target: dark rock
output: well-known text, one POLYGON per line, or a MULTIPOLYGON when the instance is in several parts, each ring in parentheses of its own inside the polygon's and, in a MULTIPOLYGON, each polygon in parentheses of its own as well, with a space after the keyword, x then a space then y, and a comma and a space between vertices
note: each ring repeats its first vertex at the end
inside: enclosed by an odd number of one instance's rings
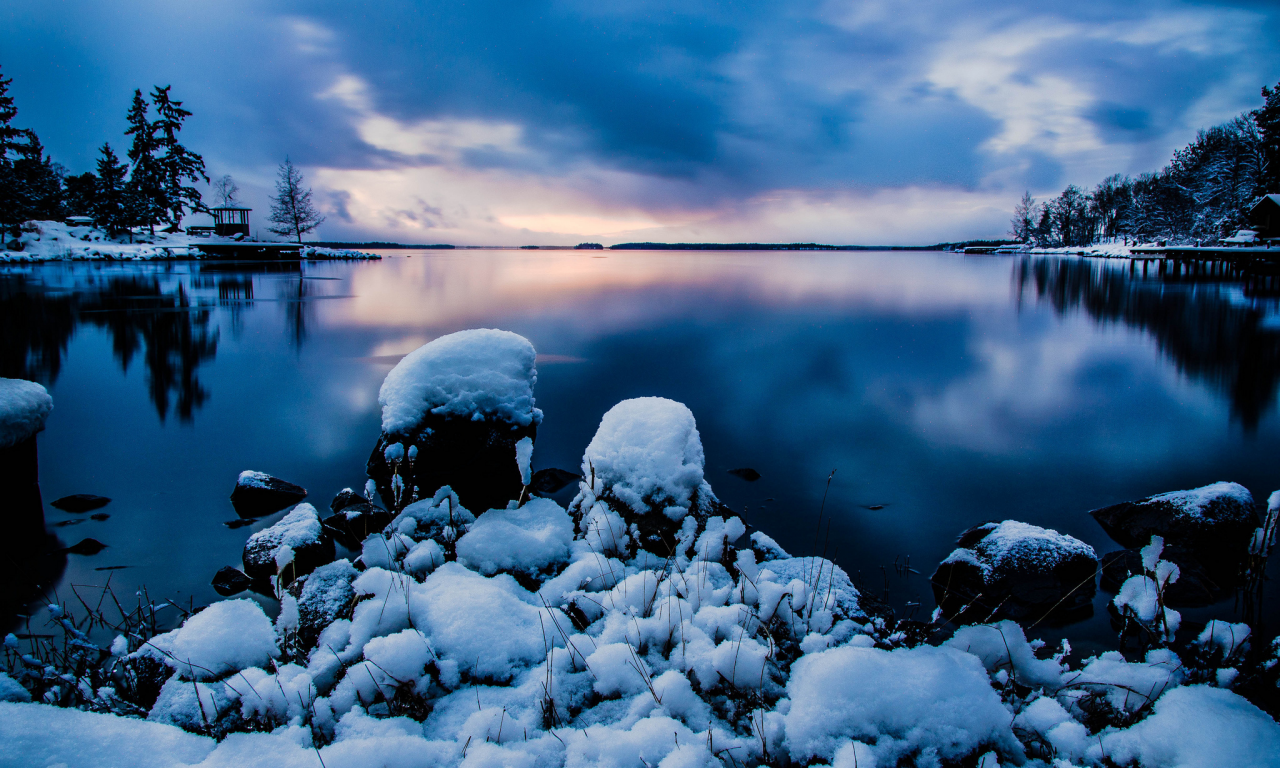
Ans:
POLYGON ((540 496, 550 496, 560 491, 571 484, 583 480, 582 476, 576 473, 556 468, 546 468, 533 473, 529 490, 533 493, 540 496))
POLYGON ((222 524, 231 529, 236 529, 250 525, 258 521, 259 518, 253 517, 248 518, 241 518, 225 522, 222 524))
POLYGON ((93 538, 85 538, 74 545, 67 547, 64 551, 71 554, 90 556, 97 554, 108 546, 93 538))
POLYGON ((261 517, 275 513, 293 504, 301 502, 308 494, 304 488, 257 471, 245 471, 240 473, 236 486, 230 498, 238 515, 244 518, 261 517))
POLYGON ((111 498, 88 494, 76 494, 63 497, 51 502, 51 506, 64 511, 74 513, 83 513, 98 509, 110 503, 111 498))
POLYGON ((760 479, 761 476, 758 471, 751 468, 737 468, 728 470, 728 473, 749 482, 754 482, 760 479))
POLYGON ((96 571, 108 571, 121 570, 126 569, 132 567, 127 565, 116 565, 112 566, 97 567, 93 569, 96 571))
POLYGON ((52 527, 67 527, 77 525, 86 521, 83 519, 70 519, 57 522, 52 524, 52 527))
POLYGON ((248 589, 252 580, 244 572, 229 566, 225 566, 216 573, 211 583, 217 593, 225 597, 235 595, 248 589))
MULTIPOLYGON (((1167 546, 1162 550, 1161 559, 1172 561, 1179 566, 1179 579, 1166 587, 1165 596, 1166 606, 1177 609, 1208 606, 1226 597, 1235 586, 1235 579, 1219 581, 1214 579, 1192 553, 1181 547, 1167 546)), ((1104 591, 1114 594, 1130 576, 1143 574, 1142 555, 1136 550, 1121 550, 1103 555, 1100 584, 1104 591)))
POLYGON ((1018 620, 1047 618, 1051 624, 1068 623, 1091 614, 1098 558, 1092 548, 1076 539, 1051 530, 1015 521, 987 523, 965 531, 958 539, 959 548, 940 564, 931 579, 935 600, 949 619, 962 623, 977 623, 1007 618, 1018 620))
POLYGON ((104 521, 110 518, 110 515, 107 513, 94 513, 96 514, 90 515, 90 519, 96 521, 104 521))
POLYGON ((302 503, 278 522, 250 536, 243 550, 244 572, 254 581, 264 581, 272 576, 278 576, 281 584, 286 585, 296 578, 332 561, 336 555, 333 540, 321 525, 318 515, 313 505, 302 503), (284 550, 291 550, 292 556, 284 550))
POLYGON ((356 599, 352 583, 359 573, 347 559, 340 559, 318 568, 290 586, 289 591, 297 597, 299 614, 298 643, 301 648, 307 649, 313 647, 322 630, 337 619, 350 618, 356 599))
POLYGON ((1258 524, 1255 502, 1247 489, 1235 483, 1221 482, 1193 490, 1162 494, 1094 510, 1090 514, 1118 544, 1129 549, 1138 549, 1149 544, 1153 535, 1163 536, 1166 547, 1179 547, 1217 575, 1233 574, 1246 551, 1250 537, 1258 524))
POLYGON ((345 488, 335 496, 330 505, 330 509, 331 513, 335 513, 345 508, 353 505, 368 502, 365 497, 355 492, 350 488, 345 488))
POLYGON ((364 501, 344 507, 335 514, 322 521, 324 527, 339 543, 350 549, 359 549, 365 538, 371 534, 381 532, 392 520, 391 512, 364 501))

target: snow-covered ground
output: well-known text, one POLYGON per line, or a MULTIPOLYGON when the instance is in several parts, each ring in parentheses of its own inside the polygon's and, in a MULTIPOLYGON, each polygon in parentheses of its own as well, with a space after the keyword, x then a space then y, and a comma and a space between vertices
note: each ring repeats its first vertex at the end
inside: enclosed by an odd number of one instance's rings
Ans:
MULTIPOLYGON (((21 226, 21 250, 10 250, 0 246, 0 262, 25 262, 59 260, 141 260, 201 258, 200 246, 213 243, 234 241, 221 238, 192 236, 185 233, 167 233, 157 230, 154 235, 145 230, 129 235, 110 237, 103 230, 90 226, 71 226, 61 221, 30 221, 21 226)), ((357 251, 307 246, 302 249, 301 257, 309 259, 363 259, 379 257, 357 251)))
MULTIPOLYGON (((10 634, 5 651, 21 667, 24 686, 0 673, 0 766, 295 766, 345 768, 384 766, 707 768, 714 766, 815 765, 861 768, 1024 765, 1034 768, 1129 765, 1155 768, 1274 767, 1280 755, 1280 724, 1230 688, 1249 628, 1216 622, 1190 648, 1218 669, 1206 685, 1170 648, 1154 648, 1136 662, 1112 651, 1071 665, 1068 645, 1048 649, 1012 621, 965 627, 937 646, 910 639, 857 590, 843 569, 823 557, 794 557, 720 506, 704 476, 703 447, 690 410, 670 400, 643 398, 621 402, 607 414, 584 456, 584 480, 569 510, 545 498, 473 515, 447 487, 400 510, 384 530, 366 537, 358 561, 338 560, 292 581, 274 623, 255 601, 239 597, 213 604, 171 631, 148 638, 121 634, 100 650, 76 635, 77 651, 109 659, 110 675, 92 681, 45 665, 10 634), (75 690, 80 710, 31 702, 30 689, 52 702, 75 690), (675 540, 653 539, 637 525, 663 518, 675 540), (141 709, 130 703, 147 684, 159 692, 141 709)), ((496 398, 470 397, 474 414, 508 402, 532 420, 532 346, 516 335, 481 332, 492 370, 445 376, 448 346, 418 353, 384 389, 384 422, 406 423, 468 380, 495 381, 496 398), (408 381, 429 360, 432 388, 408 381)), ((314 507, 302 503, 279 523, 281 535, 254 534, 283 552, 317 536, 314 507)), ((998 539, 1013 551, 1018 535, 1047 536, 1006 521, 998 539)), ((279 575, 296 565, 276 554, 279 575)), ((528 464, 526 448, 510 460, 528 464)))

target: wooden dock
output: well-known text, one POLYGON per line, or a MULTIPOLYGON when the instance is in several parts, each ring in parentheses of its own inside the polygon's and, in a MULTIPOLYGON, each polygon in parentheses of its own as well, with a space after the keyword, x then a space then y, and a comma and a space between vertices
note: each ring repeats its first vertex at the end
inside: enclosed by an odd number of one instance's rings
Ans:
POLYGON ((226 259, 268 261, 299 258, 303 246, 295 243, 257 242, 253 241, 218 241, 192 245, 209 257, 215 259, 226 259))

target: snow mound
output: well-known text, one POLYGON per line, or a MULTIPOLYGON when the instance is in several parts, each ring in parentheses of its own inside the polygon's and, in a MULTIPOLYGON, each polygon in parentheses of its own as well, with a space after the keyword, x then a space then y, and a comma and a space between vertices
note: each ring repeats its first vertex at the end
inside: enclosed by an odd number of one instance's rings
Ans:
POLYGON ((458 562, 490 576, 500 571, 524 573, 534 575, 560 563, 568 563, 574 532, 573 520, 554 500, 537 498, 516 509, 492 510, 480 516, 457 542, 458 562))
POLYGON ((928 750, 944 760, 956 760, 975 751, 981 744, 994 744, 1017 755, 1022 752, 1010 729, 1010 715, 993 689, 984 668, 975 656, 950 648, 921 647, 888 651, 863 647, 843 646, 804 656, 794 664, 786 690, 792 704, 785 715, 786 743, 793 759, 803 762, 816 758, 830 761, 838 749, 850 739, 872 742, 878 765, 896 765, 902 757, 928 750))
POLYGON ((24 380, 0 378, 0 448, 6 448, 18 444, 44 429, 47 417, 53 407, 53 402, 46 389, 38 383, 24 380))
POLYGON ((1040 688, 1055 692, 1061 685, 1065 667, 1056 659, 1037 659, 1020 625, 1012 621, 1007 620, 994 624, 969 626, 960 628, 942 645, 970 653, 979 658, 989 673, 997 677, 1002 671, 1016 681, 1030 688, 1040 688))
POLYGON ((38 704, 0 703, 0 742, 3 746, 0 763, 7 766, 45 766, 66 765, 78 768, 117 768, 124 765, 133 768, 168 768, 199 763, 218 745, 212 738, 191 734, 174 727, 143 720, 38 704))
POLYGON ((498 420, 521 426, 540 423, 543 413, 534 406, 533 390, 536 383, 535 350, 527 339, 512 332, 490 329, 465 330, 441 337, 410 353, 387 375, 379 393, 379 402, 382 407, 382 428, 385 434, 403 434, 418 427, 428 413, 444 417, 498 420))
POLYGON ((1014 573, 1051 571, 1075 558, 1085 558, 1096 561, 1098 556, 1092 547, 1073 537, 1048 529, 1014 520, 1006 520, 998 524, 986 524, 989 531, 972 549, 992 578, 999 578, 1014 573))
POLYGON ((236 671, 266 664, 279 655, 274 627, 259 605, 247 598, 216 602, 188 619, 178 629, 152 639, 148 645, 159 651, 164 661, 188 680, 211 680, 236 671))
POLYGON ((585 451, 582 466, 584 478, 580 494, 582 507, 589 508, 587 501, 608 493, 639 515, 653 508, 660 509, 673 520, 681 520, 688 513, 693 496, 704 482, 704 451, 692 412, 683 404, 660 397, 643 397, 620 402, 605 414, 595 435, 585 451))
POLYGON ((1222 689, 1196 685, 1170 690, 1155 703, 1153 714, 1128 729, 1103 735, 1102 745, 1106 755, 1118 765, 1134 763, 1150 767, 1209 768, 1228 766, 1235 768, 1266 768, 1275 766, 1280 752, 1280 726, 1265 713, 1239 695, 1222 689))
POLYGON ((1150 504, 1167 503, 1174 507, 1178 516, 1187 518, 1202 519, 1212 516, 1212 504, 1220 500, 1230 500, 1253 509, 1255 503, 1251 493, 1245 487, 1233 482, 1218 482, 1191 490, 1171 492, 1150 497, 1139 504, 1150 504))

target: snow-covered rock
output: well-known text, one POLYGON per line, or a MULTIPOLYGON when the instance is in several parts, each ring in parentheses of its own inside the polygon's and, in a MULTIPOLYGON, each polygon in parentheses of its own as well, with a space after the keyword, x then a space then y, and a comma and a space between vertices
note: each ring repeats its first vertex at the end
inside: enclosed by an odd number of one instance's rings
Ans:
POLYGON ((1230 573, 1245 554, 1252 534, 1258 524, 1255 501, 1247 489, 1237 483, 1219 482, 1201 488, 1161 494, 1096 510, 1090 513, 1113 539, 1123 546, 1135 549, 1146 545, 1153 535, 1161 536, 1166 544, 1187 551, 1212 570, 1230 573))
POLYGON ((25 380, 0 378, 0 449, 11 447, 23 442, 44 429, 46 420, 53 407, 53 401, 44 387, 37 383, 25 380))
POLYGON ((686 518, 690 516, 699 525, 722 507, 704 477, 704 452, 692 412, 681 403, 658 397, 646 397, 622 401, 605 413, 597 431, 584 454, 579 491, 569 507, 581 530, 598 529, 604 536, 600 545, 611 551, 628 552, 637 547, 664 557, 677 549, 686 518))
POLYGON ((1092 547, 1072 537, 1053 530, 1011 520, 998 523, 987 523, 964 532, 958 539, 959 546, 938 567, 931 579, 935 599, 946 615, 956 617, 961 621, 982 622, 1001 617, 1039 619, 1047 609, 1053 608, 1055 618, 1090 610, 1095 588, 1094 580, 1098 559, 1092 547))
POLYGON ((234 599, 215 603, 190 617, 178 629, 153 637, 135 654, 157 659, 186 679, 202 681, 215 679, 236 671, 266 664, 279 655, 276 633, 271 621, 256 602, 246 599, 234 599))
POLYGON ((382 433, 366 467, 388 509, 398 510, 448 484, 467 507, 480 511, 503 507, 519 497, 524 485, 516 447, 524 437, 534 441, 543 413, 534 406, 533 390, 536 383, 535 350, 527 339, 505 330, 475 329, 442 336, 410 353, 388 374, 378 395, 382 410, 382 433))
POLYGON ((536 575, 569 561, 574 532, 573 522, 565 510, 552 500, 537 498, 516 509, 492 510, 480 516, 457 542, 458 562, 490 576, 500 572, 536 575))
POLYGON ((242 517, 259 517, 269 515, 301 501, 308 495, 304 488, 264 473, 252 470, 244 470, 239 476, 230 498, 238 514, 242 517))
POLYGON ((251 578, 264 580, 276 575, 285 584, 334 559, 335 551, 333 541, 321 525, 317 512, 311 504, 303 503, 298 505, 278 522, 250 536, 244 547, 243 554, 244 570, 251 578))

